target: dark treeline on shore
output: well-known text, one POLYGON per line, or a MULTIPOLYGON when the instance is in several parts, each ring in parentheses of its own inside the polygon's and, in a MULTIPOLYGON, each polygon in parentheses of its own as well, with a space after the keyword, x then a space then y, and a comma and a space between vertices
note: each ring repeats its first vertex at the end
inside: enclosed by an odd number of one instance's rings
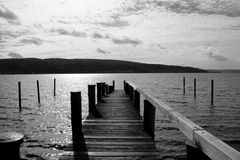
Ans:
POLYGON ((206 70, 190 67, 174 66, 170 65, 152 64, 140 63, 127 61, 113 60, 88 59, 60 59, 56 58, 48 59, 26 58, 21 59, 0 59, 0 74, 33 74, 68 73, 185 73, 183 72, 192 73, 202 73, 207 72, 206 70))

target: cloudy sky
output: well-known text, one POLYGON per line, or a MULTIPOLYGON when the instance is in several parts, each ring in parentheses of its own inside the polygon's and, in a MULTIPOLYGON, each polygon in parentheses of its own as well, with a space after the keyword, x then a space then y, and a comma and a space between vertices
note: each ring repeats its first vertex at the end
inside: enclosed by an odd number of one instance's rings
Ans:
POLYGON ((240 69, 240 0, 0 0, 0 58, 27 58, 31 57, 42 58, 89 58, 110 59, 127 60, 140 62, 189 66, 198 67, 206 69, 240 69))

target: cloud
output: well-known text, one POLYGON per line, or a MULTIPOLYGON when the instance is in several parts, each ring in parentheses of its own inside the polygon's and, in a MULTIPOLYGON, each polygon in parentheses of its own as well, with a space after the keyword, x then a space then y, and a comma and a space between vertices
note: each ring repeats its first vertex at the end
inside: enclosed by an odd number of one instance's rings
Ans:
POLYGON ((105 54, 109 54, 111 53, 100 48, 97 48, 97 52, 100 53, 105 54))
POLYGON ((23 56, 19 54, 14 52, 10 52, 8 55, 8 57, 13 58, 23 58, 23 56))
POLYGON ((76 30, 69 31, 63 28, 58 28, 56 29, 57 28, 49 30, 54 33, 57 33, 61 35, 67 35, 75 37, 87 37, 87 34, 84 32, 74 31, 76 30))
POLYGON ((21 42, 25 44, 31 44, 40 45, 44 42, 42 40, 36 37, 33 37, 29 39, 22 39, 21 42))
POLYGON ((100 22, 96 23, 99 24, 105 27, 125 27, 129 26, 129 22, 124 20, 121 20, 119 16, 117 15, 112 16, 107 22, 100 22))
POLYGON ((113 36, 112 41, 114 44, 122 45, 124 44, 128 44, 132 45, 136 47, 136 46, 141 44, 142 42, 136 39, 134 40, 127 38, 129 37, 125 37, 122 39, 114 38, 113 36))
POLYGON ((202 55, 206 56, 211 59, 213 59, 217 61, 226 61, 230 60, 226 57, 222 55, 216 53, 216 51, 210 46, 202 46, 200 47, 199 47, 196 49, 197 53, 198 53, 202 55))
POLYGON ((161 50, 167 49, 161 45, 157 43, 153 43, 152 45, 151 43, 151 47, 152 47, 156 48, 154 47, 158 48, 163 49, 161 50))
POLYGON ((95 39, 102 39, 106 37, 104 36, 103 35, 98 33, 94 33, 92 37, 95 39))
POLYGON ((0 17, 7 20, 9 22, 7 23, 16 24, 20 24, 18 17, 16 14, 4 6, 2 5, 0 5, 0 17))
POLYGON ((135 3, 129 6, 124 10, 131 13, 146 10, 150 10, 157 9, 161 11, 163 11, 163 9, 165 9, 169 11, 181 14, 187 14, 191 13, 204 14, 208 15, 213 14, 223 15, 231 17, 239 17, 240 15, 240 1, 238 0, 145 0, 141 1, 135 0, 135 3))

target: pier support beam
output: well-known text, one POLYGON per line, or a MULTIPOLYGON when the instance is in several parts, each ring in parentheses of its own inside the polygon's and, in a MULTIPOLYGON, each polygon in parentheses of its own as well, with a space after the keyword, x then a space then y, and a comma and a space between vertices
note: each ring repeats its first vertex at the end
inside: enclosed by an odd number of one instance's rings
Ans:
POLYGON ((102 92, 101 89, 102 91, 101 86, 102 84, 101 83, 97 83, 97 103, 101 103, 102 92))
POLYGON ((136 107, 140 112, 140 93, 136 90, 134 90, 134 94, 133 99, 135 109, 136 107))
POLYGON ((188 140, 185 142, 186 146, 187 156, 187 160, 212 160, 202 152, 194 143, 189 140, 188 140))
POLYGON ((95 97, 95 86, 97 85, 88 85, 88 95, 89 109, 89 115, 90 113, 94 108, 95 110, 96 105, 95 107, 96 102, 95 97))
POLYGON ((155 127, 155 108, 148 100, 144 100, 144 129, 152 138, 154 140, 155 133, 154 135, 155 127))
POLYGON ((71 92, 71 116, 72 132, 72 137, 73 141, 81 141, 83 136, 82 129, 82 114, 81 97, 81 92, 71 92))

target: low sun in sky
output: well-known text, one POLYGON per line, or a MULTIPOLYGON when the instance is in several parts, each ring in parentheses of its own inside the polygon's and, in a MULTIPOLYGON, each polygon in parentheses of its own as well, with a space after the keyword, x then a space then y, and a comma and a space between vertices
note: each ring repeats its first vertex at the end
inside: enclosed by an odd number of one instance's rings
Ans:
POLYGON ((112 59, 134 61, 138 62, 177 65, 197 67, 205 69, 240 69, 240 0, 130 0, 26 0, 1 0, 0 5, 0 58, 80 58, 103 59, 112 59))

